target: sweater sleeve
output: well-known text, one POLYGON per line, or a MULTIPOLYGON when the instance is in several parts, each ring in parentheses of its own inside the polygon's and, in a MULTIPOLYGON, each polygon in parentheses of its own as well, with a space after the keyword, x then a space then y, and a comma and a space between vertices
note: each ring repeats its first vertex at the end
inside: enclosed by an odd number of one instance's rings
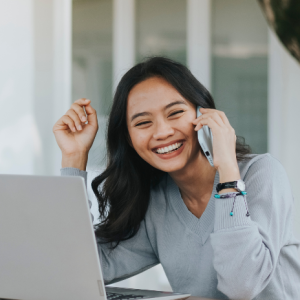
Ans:
POLYGON ((104 277, 105 284, 111 284, 126 279, 144 271, 160 263, 148 239, 145 223, 146 222, 142 221, 138 232, 135 236, 128 240, 122 241, 119 244, 114 250, 110 250, 108 244, 102 244, 97 238, 98 250, 104 277))
POLYGON ((276 267, 281 249, 290 237, 291 233, 293 198, 287 174, 281 164, 274 158, 268 154, 255 162, 250 166, 244 178, 246 186, 247 197, 237 196, 234 205, 233 216, 229 216, 233 205, 233 198, 221 199, 215 199, 215 216, 214 231, 210 236, 214 254, 213 264, 217 273, 218 283, 217 288, 231 299, 252 299, 260 293, 268 284, 271 280, 276 267), (250 216, 246 217, 246 199, 250 216))
MULTIPOLYGON (((102 243, 100 239, 96 237, 99 257, 105 283, 105 284, 109 284, 123 280, 142 272, 158 264, 159 261, 153 249, 148 237, 145 221, 141 221, 139 230, 135 236, 130 239, 120 242, 118 246, 115 249, 111 250, 108 244, 102 243)), ((74 168, 61 168, 61 176, 80 176, 84 178, 87 185, 87 172, 74 168)), ((91 200, 89 202, 91 208, 91 200)))

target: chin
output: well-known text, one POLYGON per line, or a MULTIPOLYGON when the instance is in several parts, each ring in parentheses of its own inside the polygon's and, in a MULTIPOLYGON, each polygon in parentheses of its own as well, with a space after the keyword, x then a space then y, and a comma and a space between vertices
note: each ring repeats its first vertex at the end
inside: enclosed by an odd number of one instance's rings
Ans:
POLYGON ((165 166, 161 164, 157 166, 153 166, 156 168, 164 172, 171 173, 179 171, 183 169, 186 165, 187 164, 182 162, 180 163, 165 165, 165 166))

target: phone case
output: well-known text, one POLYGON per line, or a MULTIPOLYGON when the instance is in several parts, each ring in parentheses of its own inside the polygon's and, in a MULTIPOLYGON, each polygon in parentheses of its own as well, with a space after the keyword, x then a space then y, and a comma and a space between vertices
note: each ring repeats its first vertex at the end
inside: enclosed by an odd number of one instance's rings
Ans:
MULTIPOLYGON (((198 138, 198 140, 201 147, 211 166, 214 167, 213 160, 213 145, 212 147, 213 140, 213 136, 211 132, 211 129, 206 125, 205 125, 197 132, 198 138)), ((203 114, 198 110, 202 107, 201 106, 197 106, 197 117, 198 117, 203 114)))

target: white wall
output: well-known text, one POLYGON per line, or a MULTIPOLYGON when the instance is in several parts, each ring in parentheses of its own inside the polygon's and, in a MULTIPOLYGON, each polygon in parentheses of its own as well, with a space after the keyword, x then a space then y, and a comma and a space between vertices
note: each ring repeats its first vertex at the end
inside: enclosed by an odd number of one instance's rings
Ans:
POLYGON ((212 4, 210 0, 188 0, 187 3, 187 64, 189 68, 195 77, 209 90, 211 89, 211 4, 212 4))
POLYGON ((0 50, 0 123, 0 173, 26 173, 31 174, 34 170, 32 162, 34 155, 38 155, 41 148, 41 143, 38 134, 33 111, 34 79, 33 64, 34 60, 33 53, 33 4, 31 0, 2 0, 0 12, 0 41, 1 45, 0 50))
POLYGON ((291 183, 295 202, 295 206, 294 225, 296 238, 300 239, 300 195, 298 191, 299 180, 300 158, 299 154, 300 144, 299 132, 300 128, 300 119, 299 115, 300 109, 300 65, 286 50, 272 31, 269 34, 269 95, 268 136, 269 152, 277 158, 282 163, 286 170, 291 183))
POLYGON ((46 175, 59 174, 60 162, 60 152, 57 146, 52 132, 52 128, 56 120, 65 113, 70 104, 70 69, 71 49, 70 45, 71 39, 71 0, 1 0, 0 19, 0 39, 1 43, 0 52, 0 103, 2 108, 0 112, 0 173, 37 174, 46 175))
POLYGON ((135 0, 113 0, 113 90, 114 92, 122 76, 134 65, 135 59, 135 0))

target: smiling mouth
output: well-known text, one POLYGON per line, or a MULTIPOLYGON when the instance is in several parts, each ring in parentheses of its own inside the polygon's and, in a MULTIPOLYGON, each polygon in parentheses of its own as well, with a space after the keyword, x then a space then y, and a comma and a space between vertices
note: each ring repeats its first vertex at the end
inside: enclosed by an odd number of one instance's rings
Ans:
POLYGON ((155 152, 159 154, 168 154, 173 152, 177 150, 182 147, 183 143, 181 142, 177 142, 179 143, 173 143, 175 144, 166 147, 160 148, 158 148, 155 152))

